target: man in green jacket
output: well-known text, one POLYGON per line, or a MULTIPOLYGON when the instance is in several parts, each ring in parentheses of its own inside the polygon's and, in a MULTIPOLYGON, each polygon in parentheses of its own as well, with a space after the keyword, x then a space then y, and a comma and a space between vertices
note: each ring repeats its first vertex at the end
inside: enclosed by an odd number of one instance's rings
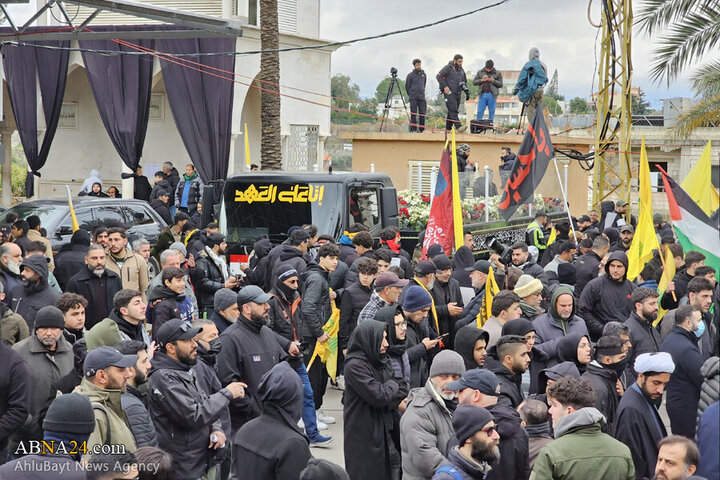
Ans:
POLYGON ((594 406, 595 396, 591 386, 586 380, 572 377, 565 377, 548 387, 547 394, 554 430, 555 440, 547 445, 540 451, 529 480, 562 480, 595 478, 606 480, 634 480, 634 466, 629 448, 625 445, 601 431, 601 425, 604 421, 604 417, 594 406))

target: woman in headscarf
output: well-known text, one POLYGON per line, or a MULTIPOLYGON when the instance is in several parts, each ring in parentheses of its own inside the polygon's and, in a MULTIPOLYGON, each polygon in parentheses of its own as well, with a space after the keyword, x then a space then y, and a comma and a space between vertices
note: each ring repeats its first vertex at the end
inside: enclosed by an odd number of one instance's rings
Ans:
POLYGON ((570 361, 574 363, 581 374, 585 372, 588 364, 591 362, 591 344, 589 336, 577 333, 571 334, 564 337, 558 342, 557 349, 559 360, 563 362, 570 361))
POLYGON ((393 413, 404 400, 409 392, 408 382, 395 376, 387 354, 388 345, 386 324, 375 320, 367 320, 357 326, 350 339, 344 367, 346 382, 343 404, 345 466, 350 478, 355 480, 399 478, 400 457, 392 438, 393 420, 393 413))
POLYGON ((475 368, 483 368, 485 364, 485 359, 487 352, 486 348, 489 338, 489 334, 473 325, 467 325, 458 330, 455 337, 454 349, 463 359, 467 370, 475 368))
POLYGON ((407 347, 406 339, 407 323, 405 319, 400 306, 388 306, 380 309, 375 316, 375 319, 386 324, 388 345, 387 352, 388 359, 396 377, 405 379, 406 382, 410 383, 410 369, 408 356, 406 351, 407 347))

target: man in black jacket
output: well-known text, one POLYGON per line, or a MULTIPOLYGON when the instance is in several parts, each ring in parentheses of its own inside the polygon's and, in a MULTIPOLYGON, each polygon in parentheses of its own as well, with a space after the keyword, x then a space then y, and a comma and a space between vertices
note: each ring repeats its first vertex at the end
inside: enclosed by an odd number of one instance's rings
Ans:
POLYGON ((3 286, 3 290, 6 294, 5 298, 3 301, 8 308, 12 306, 12 300, 10 294, 11 290, 16 286, 22 284, 22 278, 20 274, 20 265, 23 259, 22 251, 19 246, 12 242, 8 242, 0 245, 0 279, 3 286))
POLYGON ((162 164, 162 170, 165 174, 165 178, 170 185, 171 189, 169 190, 174 193, 180 180, 180 176, 178 170, 173 166, 172 162, 167 161, 162 164))
POLYGON ((436 268, 435 277, 435 281, 430 293, 433 299, 440 326, 441 333, 450 333, 451 337, 448 344, 452 346, 454 335, 454 326, 463 310, 464 305, 459 282, 451 277, 452 273, 452 264, 446 255, 442 254, 431 258, 436 268))
POLYGON ((172 225, 172 220, 168 204, 170 196, 169 192, 165 190, 160 190, 156 192, 157 197, 151 200, 150 201, 150 205, 166 223, 168 225, 172 225))
POLYGON ((307 232, 303 229, 295 229, 289 236, 286 242, 273 248, 267 255, 267 262, 265 268, 265 275, 264 284, 260 286, 266 291, 270 291, 274 283, 274 272, 275 268, 280 262, 288 264, 300 274, 302 274, 307 266, 304 256, 308 251, 310 244, 310 238, 307 232))
POLYGON ((498 480, 507 479, 528 479, 530 474, 529 455, 529 441, 528 434, 522 426, 520 415, 511 407, 498 403, 500 392, 500 384, 496 375, 486 369, 473 369, 465 372, 460 379, 447 385, 447 389, 457 391, 458 405, 472 405, 485 408, 493 415, 500 438, 500 460, 492 465, 492 469, 485 478, 498 480))
POLYGON ((546 273, 540 265, 533 261, 530 255, 528 245, 524 242, 517 242, 511 246, 512 252, 512 266, 521 269, 525 273, 541 281, 543 285, 543 296, 546 296, 548 284, 548 278, 546 273))
POLYGON ((658 315, 658 299, 659 295, 657 291, 647 287, 639 287, 632 292, 630 300, 633 306, 633 311, 624 323, 630 330, 630 340, 631 346, 628 357, 629 370, 633 375, 633 379, 637 376, 632 368, 636 359, 640 354, 657 352, 660 350, 661 340, 660 333, 652 326, 658 315))
POLYGON ((370 300, 372 292, 372 285, 378 271, 377 262, 372 258, 360 258, 357 263, 359 279, 344 289, 341 299, 340 310, 340 322, 338 338, 340 350, 344 352, 347 349, 350 337, 357 325, 358 317, 370 300))
POLYGON ((237 294, 231 290, 226 288, 222 288, 215 292, 214 299, 214 309, 210 318, 217 328, 219 334, 236 322, 239 315, 239 309, 237 303, 237 294))
POLYGON ((689 282, 695 275, 695 271, 697 267, 704 266, 705 255, 699 252, 691 251, 685 254, 685 264, 683 269, 677 272, 668 286, 667 290, 668 294, 663 296, 660 306, 667 311, 678 307, 679 301, 687 292, 687 286, 689 282), (675 292, 676 301, 669 292, 675 292))
POLYGON ((499 339, 495 348, 497 359, 496 363, 490 355, 486 361, 487 368, 496 375, 500 385, 499 400, 499 404, 511 406, 514 409, 518 407, 524 398, 524 394, 522 390, 522 374, 529 368, 530 362, 530 358, 525 339, 517 335, 506 335, 499 339))
POLYGON ((600 337, 595 347, 595 358, 587 367, 586 372, 581 376, 591 384, 595 393, 595 406, 605 417, 607 425, 605 432, 613 435, 617 408, 623 389, 619 377, 624 371, 627 365, 627 353, 623 351, 624 341, 617 336, 600 337))
POLYGON ((137 360, 135 367, 131 367, 131 375, 126 384, 126 391, 121 394, 121 405, 128 419, 128 423, 138 448, 146 446, 156 447, 158 443, 156 430, 147 410, 147 388, 148 372, 151 366, 146 345, 142 342, 131 340, 124 340, 114 347, 123 355, 137 355, 137 360))
POLYGON ((196 295, 201 316, 204 313, 211 314, 214 308, 214 295, 216 291, 222 288, 234 289, 239 285, 236 277, 229 275, 227 265, 223 257, 226 246, 225 237, 221 234, 211 234, 206 241, 207 245, 196 261, 196 266, 191 273, 192 283, 196 291, 196 295))
POLYGON ((155 182, 150 194, 150 201, 155 200, 158 196, 158 192, 163 191, 170 192, 174 192, 174 189, 167 180, 165 172, 163 170, 155 172, 154 179, 155 182))
POLYGON ((424 131, 425 120, 427 105, 425 95, 425 90, 427 78, 425 73, 422 67, 420 59, 413 59, 413 70, 406 76, 405 87, 409 100, 411 113, 409 131, 421 133, 424 131))
POLYGON ((267 327, 270 295, 265 293, 258 286, 250 285, 241 289, 237 296, 237 303, 241 313, 236 322, 225 330, 220 337, 221 350, 217 357, 217 366, 218 376, 223 384, 242 380, 247 385, 245 395, 232 401, 229 406, 233 432, 235 432, 243 425, 261 413, 261 403, 257 393, 262 376, 281 361, 286 356, 278 341, 275 333, 267 327))
POLYGON ((87 329, 91 328, 108 316, 112 309, 112 302, 115 294, 123 288, 121 279, 115 272, 105 269, 106 256, 104 248, 96 243, 89 247, 85 260, 85 267, 69 279, 65 291, 82 295, 88 302, 85 312, 87 329))
POLYGON ((577 276, 577 280, 575 284, 574 293, 575 298, 579 299, 581 294, 588 282, 597 277, 599 273, 599 266, 603 258, 608 252, 610 247, 610 243, 608 239, 602 235, 598 235, 593 241, 592 248, 586 253, 578 258, 575 263, 577 276))
POLYGON ((26 258, 21 265, 21 270, 22 284, 14 286, 10 292, 12 306, 12 310, 23 317, 32 331, 37 311, 46 305, 53 305, 59 296, 58 292, 48 285, 48 264, 44 256, 36 255, 26 258))
POLYGON ((84 230, 77 230, 72 236, 69 244, 61 247, 60 251, 55 257, 55 269, 53 272, 61 289, 65 291, 68 280, 78 272, 85 268, 85 258, 91 242, 90 234, 84 230))
POLYGON ((28 404, 28 372, 24 360, 4 342, 0 342, 0 389, 3 393, 0 397, 0 465, 7 460, 7 447, 10 436, 21 428, 25 423, 29 413, 28 404))
POLYGON ((149 375, 149 412, 157 430, 159 447, 173 456, 174 478, 181 480, 197 479, 207 474, 216 450, 223 447, 230 433, 222 430, 220 418, 230 401, 244 398, 246 385, 240 382, 232 382, 215 394, 209 396, 199 386, 190 368, 197 363, 197 344, 194 337, 202 330, 176 319, 165 323, 158 333, 159 351, 154 354, 149 375))
POLYGON ((465 127, 460 127, 461 124, 458 115, 462 90, 468 95, 467 80, 466 74, 463 68, 463 56, 459 54, 455 54, 451 62, 444 66, 436 76, 441 91, 444 95, 446 106, 448 110, 446 121, 446 130, 450 130, 454 128, 459 131, 464 131, 465 127))
MULTIPOLYGON (((302 275, 303 283, 301 312, 304 321, 302 331, 301 348, 306 366, 312 357, 317 342, 324 343, 330 339, 323 327, 332 314, 331 301, 335 299, 337 293, 329 291, 328 274, 336 269, 338 263, 339 249, 335 244, 327 243, 320 247, 318 251, 318 263, 311 263, 302 275)), ((329 424, 335 423, 335 419, 324 414, 321 409, 327 385, 328 375, 324 364, 316 360, 308 370, 308 374, 313 391, 315 406, 317 410, 317 419, 324 423, 329 424)))

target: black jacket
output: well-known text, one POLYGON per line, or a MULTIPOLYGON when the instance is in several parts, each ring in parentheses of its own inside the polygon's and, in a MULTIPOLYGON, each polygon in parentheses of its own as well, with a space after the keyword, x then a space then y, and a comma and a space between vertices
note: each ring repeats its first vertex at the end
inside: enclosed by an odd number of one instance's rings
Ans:
POLYGON ((588 282, 597 277, 599 273, 598 268, 602 259, 598 254, 591 250, 577 258, 575 264, 577 279, 575 284, 574 293, 576 299, 580 298, 581 294, 588 282))
MULTIPOLYGON (((460 308, 464 307, 462 296, 460 289, 460 283, 451 277, 447 283, 443 283, 436 279, 430 293, 434 301, 441 333, 453 333, 455 322, 461 317, 452 317, 449 312, 448 307, 448 303, 456 303, 460 308)), ((452 341, 448 343, 452 345, 452 341)))
POLYGON ((158 193, 163 190, 169 193, 172 198, 174 190, 168 181, 165 179, 159 182, 155 183, 150 193, 149 200, 151 202, 158 198, 158 193))
MULTIPOLYGON (((223 387, 217 375, 216 366, 217 360, 216 353, 207 351, 199 342, 197 345, 197 363, 191 369, 195 375, 198 387, 204 391, 208 397, 221 391, 223 387)), ((220 418, 223 431, 229 439, 232 430, 228 405, 223 411, 220 418)), ((226 454, 226 452, 221 453, 226 454)))
POLYGON ((190 273, 192 282, 200 311, 211 311, 214 307, 214 293, 225 286, 225 280, 220 269, 207 254, 207 252, 202 252, 200 256, 196 261, 196 266, 190 273))
POLYGON ((230 403, 230 413, 232 425, 234 431, 251 419, 260 415, 261 405, 257 393, 262 376, 271 369, 285 357, 285 353, 280 346, 275 333, 266 326, 254 323, 240 315, 237 321, 231 326, 226 329, 220 337, 222 347, 217 359, 217 366, 218 376, 223 386, 235 381, 241 381, 247 384, 244 398, 237 398, 230 403))
POLYGON ((144 175, 134 175, 134 198, 140 200, 149 201, 152 189, 148 180, 144 175))
POLYGON ((176 191, 178 183, 180 182, 180 176, 178 171, 174 166, 169 174, 166 174, 166 180, 170 185, 171 189, 170 192, 172 195, 176 191))
POLYGON ((496 356, 495 347, 492 346, 486 359, 486 367, 495 374, 499 381, 500 395, 497 404, 509 406, 516 409, 524 399, 524 394, 522 390, 522 374, 514 374, 508 370, 505 366, 500 363, 496 356))
POLYGON ((635 360, 638 356, 644 353, 651 353, 660 351, 661 341, 661 337, 658 331, 648 322, 640 317, 633 311, 624 323, 630 330, 630 336, 631 348, 628 354, 628 363, 629 371, 633 374, 633 379, 637 376, 633 368, 635 360))
POLYGON ((413 274, 414 274, 412 266, 410 262, 403 253, 405 253, 402 249, 398 254, 386 245, 382 245, 380 248, 386 250, 390 255, 392 259, 398 258, 400 263, 399 264, 400 268, 405 272, 405 278, 409 279, 413 278, 413 274))
POLYGON ((631 387, 627 388, 618 406, 615 428, 615 438, 629 447, 631 452, 635 469, 635 479, 640 480, 653 478, 657 459, 658 445, 661 439, 667 436, 663 421, 655 407, 649 403, 645 397, 639 390, 635 382, 631 387))
POLYGON ((127 416, 130 428, 138 448, 146 446, 151 446, 155 447, 158 445, 157 432, 150 416, 147 410, 147 391, 143 391, 128 384, 126 391, 121 397, 121 402, 122 408, 127 416))
POLYGON ((449 87, 451 94, 459 94, 461 91, 461 84, 466 86, 467 80, 466 74, 463 68, 454 65, 453 60, 446 64, 435 77, 438 82, 441 93, 445 87, 449 87))
POLYGON ((357 327, 351 339, 345 361, 345 374, 346 382, 343 405, 345 467, 351 479, 378 479, 391 478, 391 461, 389 452, 392 441, 393 412, 410 391, 404 379, 395 377, 387 355, 379 353, 386 325, 376 320, 368 320, 357 327))
POLYGON ((521 419, 516 410, 505 405, 495 404, 485 408, 493 415, 500 440, 499 446, 500 452, 500 462, 492 465, 492 469, 485 478, 489 480, 527 480, 531 472, 529 464, 529 441, 528 434, 521 425, 521 419))
POLYGON ((66 291, 67 282, 78 272, 87 268, 84 259, 88 251, 88 247, 84 245, 68 245, 66 249, 64 246, 54 258, 55 262, 55 268, 53 272, 60 287, 64 291, 66 291))
POLYGON ((6 448, 9 436, 18 431, 24 425, 29 413, 28 388, 28 381, 29 377, 25 363, 19 355, 3 342, 0 342, 0 393, 0 441, 0 449, 6 448))
POLYGON ((458 330, 455 338, 454 349, 464 360, 466 370, 480 367, 474 357, 474 352, 475 346, 478 340, 483 339, 485 340, 486 346, 489 339, 489 334, 483 330, 479 329, 476 325, 468 325, 458 330))
POLYGON ((275 332, 289 341, 299 340, 301 336, 302 326, 302 315, 300 309, 300 297, 297 291, 291 292, 291 289, 278 280, 276 280, 276 284, 270 292, 273 296, 268 302, 270 306, 269 316, 270 320, 269 327, 275 332))
POLYGON ((237 431, 232 440, 233 456, 231 472, 232 478, 275 480, 294 480, 299 478, 299 474, 305 467, 311 456, 307 438, 297 424, 302 412, 302 384, 296 372, 283 361, 264 376, 258 391, 262 401, 262 415, 248 422, 237 431))
POLYGON ((613 435, 617 409, 620 398, 616 388, 618 377, 615 371, 600 365, 598 362, 594 361, 587 365, 587 371, 582 374, 582 378, 588 381, 592 386, 595 393, 595 406, 606 418, 607 426, 604 432, 613 435))
POLYGON ((45 256, 35 255, 24 260, 22 264, 30 268, 37 273, 40 279, 39 283, 27 287, 23 284, 16 285, 10 292, 10 295, 12 304, 11 309, 16 313, 22 316, 28 325, 30 331, 34 331, 33 327, 37 311, 43 307, 49 305, 54 305, 60 294, 48 285, 48 264, 45 256))
POLYGON ((276 277, 274 273, 275 267, 281 263, 288 265, 295 269, 300 276, 307 267, 307 263, 301 251, 297 248, 289 245, 282 244, 273 248, 267 255, 267 262, 265 266, 265 276, 264 285, 259 285, 266 291, 270 291, 274 285, 276 277))
POLYGON ((160 216, 166 223, 168 225, 172 225, 173 223, 172 219, 168 205, 164 202, 157 198, 150 201, 150 205, 160 216))
POLYGON ((352 263, 347 264, 349 267, 345 275, 344 287, 346 288, 353 284, 359 280, 358 263, 361 258, 369 258, 374 259, 374 254, 372 250, 364 252, 362 256, 355 256, 352 263))
POLYGON ((522 265, 515 267, 521 269, 524 273, 529 275, 536 279, 540 280, 543 286, 543 297, 547 296, 547 288, 549 284, 547 274, 543 268, 539 264, 535 262, 528 258, 528 261, 522 265))
POLYGON ((409 100, 425 100, 425 90, 427 78, 424 70, 418 70, 414 68, 406 77, 405 87, 409 100))
POLYGON ((511 153, 500 157, 501 163, 499 170, 507 171, 511 171, 517 158, 516 153, 511 153))
POLYGON ((101 277, 98 277, 89 270, 85 264, 84 267, 68 280, 65 291, 75 293, 81 295, 88 300, 88 304, 85 309, 86 322, 85 326, 88 330, 108 316, 113 308, 113 296, 122 289, 122 281, 118 274, 110 270, 106 269, 101 277), (94 290, 91 283, 97 283, 97 288, 103 289, 105 293, 104 303, 101 305, 93 294, 94 290))
POLYGON ((218 329, 218 334, 222 334, 224 331, 226 329, 234 323, 227 320, 227 319, 217 312, 214 309, 209 319, 215 324, 218 329))
POLYGON ((423 319, 419 324, 417 324, 406 318, 407 324, 406 341, 408 358, 411 370, 411 380, 410 388, 416 388, 424 386, 428 378, 431 355, 422 342, 422 339, 427 338, 434 339, 438 337, 433 328, 429 327, 427 318, 423 319))
POLYGON ((701 370, 704 360, 698 347, 699 340, 693 332, 689 332, 681 327, 676 325, 662 344, 660 350, 671 354, 675 365, 675 369, 667 386, 666 406, 673 434, 683 435, 694 440, 696 426, 697 412, 701 389, 704 380, 701 370))
MULTIPOLYGON (((224 389, 219 392, 209 396, 198 386, 197 380, 190 367, 171 358, 162 352, 157 352, 153 358, 148 380, 148 410, 157 430, 158 446, 173 456, 174 479, 195 479, 205 475, 211 463, 215 453, 208 448, 212 431, 222 430, 219 419, 232 397, 231 393, 224 389)), ((230 432, 224 432, 228 437, 230 432)))
POLYGON ((661 307, 666 310, 671 310, 677 308, 679 304, 679 300, 687 293, 687 286, 690 280, 695 277, 688 274, 685 268, 676 273, 672 280, 675 285, 675 293, 677 301, 674 300, 672 295, 663 295, 660 304, 661 307))
POLYGON ((328 272, 323 269, 316 263, 311 263, 305 272, 301 275, 303 291, 301 295, 302 299, 301 309, 303 320, 302 333, 302 337, 316 339, 324 334, 322 328, 330 317, 331 313, 331 303, 329 293, 328 272))
POLYGON ((360 313, 369 301, 372 291, 371 287, 365 287, 358 281, 344 289, 341 299, 340 306, 340 321, 338 338, 341 351, 347 348, 351 336, 357 325, 357 321, 360 313))
POLYGON ((548 245, 544 251, 541 260, 537 263, 543 268, 554 259, 556 255, 560 253, 561 244, 565 241, 570 240, 569 235, 563 234, 558 234, 554 242, 548 245))
POLYGON ((627 268, 628 262, 627 255, 623 252, 614 252, 610 256, 605 267, 606 274, 589 282, 583 291, 578 304, 578 313, 585 321, 592 340, 597 341, 600 337, 605 324, 611 321, 625 322, 633 308, 630 297, 636 286, 624 276, 619 281, 611 280, 609 273, 609 265, 614 260, 620 260, 627 268))
POLYGON ((457 249, 452 260, 452 266, 453 270, 452 274, 452 278, 458 281, 461 287, 473 288, 469 276, 469 272, 465 270, 465 268, 472 267, 475 261, 472 251, 464 245, 457 249))

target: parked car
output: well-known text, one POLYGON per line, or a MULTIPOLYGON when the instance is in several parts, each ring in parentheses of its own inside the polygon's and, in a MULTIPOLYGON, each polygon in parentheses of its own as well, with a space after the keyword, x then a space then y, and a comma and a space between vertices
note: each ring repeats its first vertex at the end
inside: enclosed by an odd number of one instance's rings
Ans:
MULTIPOLYGON (((73 197, 73 205, 80 228, 91 233, 94 227, 99 225, 110 226, 123 226, 127 229, 130 242, 139 238, 144 238, 154 245, 160 232, 167 226, 162 219, 145 201, 131 199, 86 197, 73 197)), ((24 219, 32 215, 39 216, 43 228, 47 229, 47 236, 56 252, 64 245, 69 242, 72 234, 72 226, 69 206, 67 197, 32 200, 14 206, 0 214, 0 224, 4 223, 7 214, 13 212, 17 214, 19 218, 24 219)))

